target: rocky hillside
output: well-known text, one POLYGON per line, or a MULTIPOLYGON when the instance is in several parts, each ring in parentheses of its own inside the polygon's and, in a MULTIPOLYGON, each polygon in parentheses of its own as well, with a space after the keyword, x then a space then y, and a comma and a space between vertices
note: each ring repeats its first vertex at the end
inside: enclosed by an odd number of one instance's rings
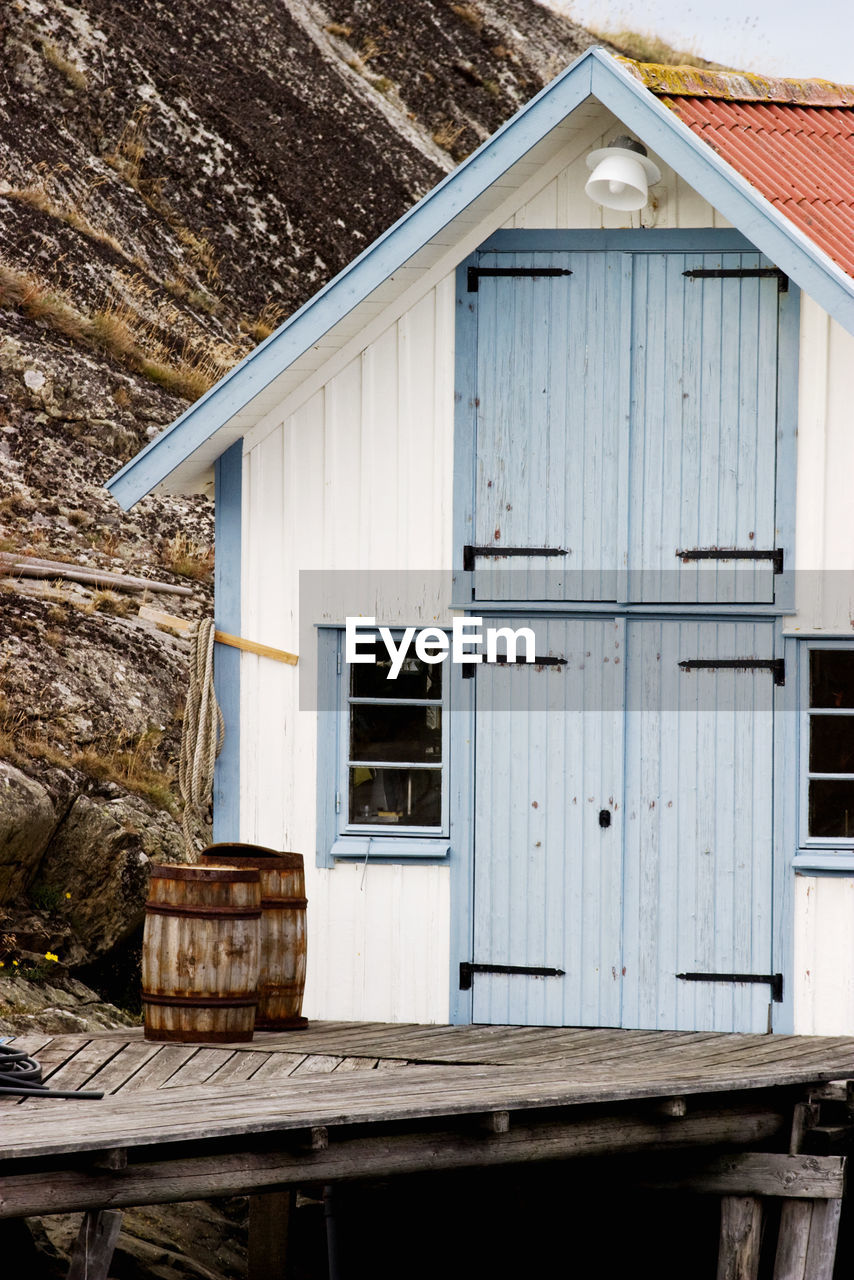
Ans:
MULTIPOLYGON (((101 488, 108 476, 436 182, 591 41, 590 35, 530 0, 422 0, 409 6, 386 0, 222 0, 214 12, 199 0, 152 0, 129 8, 115 0, 8 0, 0 21, 0 558, 31 556, 192 587, 191 595, 158 595, 157 607, 189 619, 211 611, 212 511, 206 499, 147 500, 125 516, 101 488)), ((11 971, 39 974, 47 951, 58 956, 52 976, 68 967, 118 996, 108 977, 141 921, 149 859, 180 858, 175 779, 187 642, 138 617, 142 596, 77 583, 0 577, 0 991, 0 1028, 14 1025, 11 971)))

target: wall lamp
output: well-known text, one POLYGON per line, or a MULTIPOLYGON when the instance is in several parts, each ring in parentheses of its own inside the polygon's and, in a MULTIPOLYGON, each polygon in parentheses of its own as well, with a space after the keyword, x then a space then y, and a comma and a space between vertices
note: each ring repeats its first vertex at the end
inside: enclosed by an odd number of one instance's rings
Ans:
POLYGON ((617 210, 639 210, 648 203, 648 186, 659 182, 661 178, 660 170, 648 157, 646 149, 641 143, 626 135, 620 135, 604 148, 593 151, 586 159, 587 167, 593 171, 585 186, 585 192, 591 200, 607 208, 617 210))

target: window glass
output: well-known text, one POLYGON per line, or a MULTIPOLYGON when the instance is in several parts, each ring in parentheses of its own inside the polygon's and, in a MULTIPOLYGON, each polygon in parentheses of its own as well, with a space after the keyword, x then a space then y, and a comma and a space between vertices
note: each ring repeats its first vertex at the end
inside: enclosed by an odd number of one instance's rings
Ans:
POLYGON ((821 708, 854 708, 854 653, 847 651, 815 649, 810 652, 810 706, 821 708))
POLYGON ((808 728, 808 805, 807 830, 810 837, 822 839, 854 840, 854 719, 854 650, 816 649, 810 651, 808 728))
POLYGON ((352 703, 351 708, 351 734, 350 757, 352 761, 369 762, 406 762, 430 764, 440 762, 442 753, 441 708, 437 706, 386 705, 352 703))
POLYGON ((442 819, 441 804, 441 771, 437 769, 404 769, 358 766, 350 768, 349 798, 350 822, 356 824, 375 824, 426 827, 440 827, 442 819))
POLYGON ((388 679, 392 661, 387 655, 382 642, 378 640, 376 648, 377 663, 352 664, 351 669, 351 696, 359 698, 408 699, 440 699, 442 695, 442 664, 429 665, 412 656, 407 657, 396 679, 388 679))
POLYGON ((377 663, 352 664, 349 668, 347 707, 346 812, 344 816, 347 826, 410 829, 439 833, 443 827, 443 804, 444 766, 443 667, 441 663, 428 664, 408 655, 396 679, 388 679, 391 663, 380 640, 376 644, 377 663))

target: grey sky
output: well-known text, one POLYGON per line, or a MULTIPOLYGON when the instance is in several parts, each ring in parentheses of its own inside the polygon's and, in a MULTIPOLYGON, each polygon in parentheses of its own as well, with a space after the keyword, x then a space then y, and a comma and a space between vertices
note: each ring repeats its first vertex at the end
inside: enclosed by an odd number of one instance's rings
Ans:
POLYGON ((712 0, 704 5, 700 0, 561 0, 543 0, 582 25, 611 30, 628 29, 656 34, 677 48, 690 50, 708 59, 747 70, 800 77, 819 77, 854 85, 854 3, 850 0, 712 0))

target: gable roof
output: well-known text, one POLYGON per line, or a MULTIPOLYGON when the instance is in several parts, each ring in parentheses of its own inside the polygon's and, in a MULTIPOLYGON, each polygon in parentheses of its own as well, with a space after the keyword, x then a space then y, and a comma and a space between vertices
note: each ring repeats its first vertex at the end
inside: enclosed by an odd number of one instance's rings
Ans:
MULTIPOLYGON (((408 304, 432 286, 438 271, 446 274, 482 240, 484 222, 505 220, 504 205, 526 185, 540 185, 570 140, 582 136, 601 103, 846 328, 854 333, 854 280, 803 223, 793 219, 779 192, 774 198, 743 173, 735 143, 732 159, 706 144, 707 121, 682 119, 688 101, 733 102, 732 94, 715 100, 699 90, 707 74, 684 68, 681 83, 672 68, 646 68, 630 62, 591 48, 579 58, 198 401, 108 481, 107 487, 125 509, 166 481, 170 489, 195 488, 217 458, 349 342, 369 340, 370 323, 394 304, 408 304)), ((744 86, 793 82, 763 82, 761 77, 738 77, 744 86)), ((825 82, 794 82, 802 86, 825 82)))

